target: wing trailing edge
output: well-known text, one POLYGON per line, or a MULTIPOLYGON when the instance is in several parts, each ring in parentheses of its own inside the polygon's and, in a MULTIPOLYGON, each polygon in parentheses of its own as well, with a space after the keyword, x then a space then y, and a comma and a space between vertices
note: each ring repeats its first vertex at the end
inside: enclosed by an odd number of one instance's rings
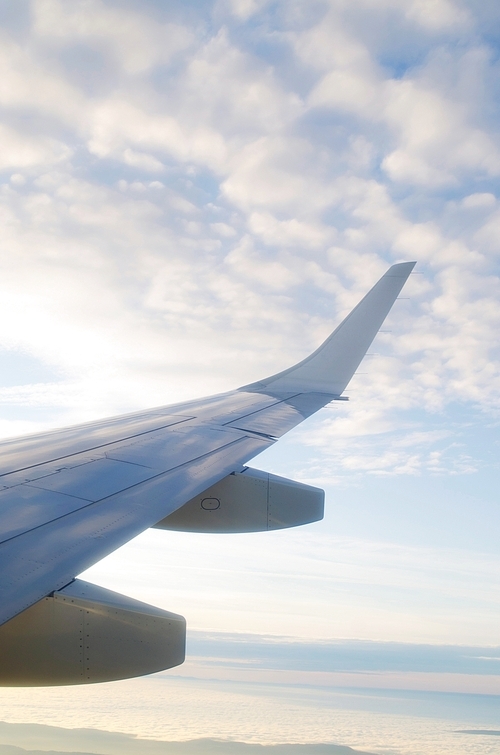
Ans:
POLYGON ((340 396, 347 386, 392 307, 416 263, 412 261, 393 265, 316 351, 294 366, 258 382, 244 387, 239 390, 250 391, 260 391, 277 395, 293 393, 318 393, 340 396))

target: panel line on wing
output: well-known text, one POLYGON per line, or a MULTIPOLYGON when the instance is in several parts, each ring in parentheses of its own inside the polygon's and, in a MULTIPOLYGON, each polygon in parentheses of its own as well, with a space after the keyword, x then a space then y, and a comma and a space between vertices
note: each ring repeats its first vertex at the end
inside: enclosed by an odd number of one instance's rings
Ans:
MULTIPOLYGON (((254 415, 258 415, 273 410, 273 411, 290 400, 297 397, 300 393, 296 392, 290 394, 290 395, 275 401, 269 405, 264 407, 259 407, 251 412, 229 419, 228 421, 224 422, 222 426, 234 426, 234 422, 242 422, 247 419, 251 419, 254 415)), ((241 388, 240 391, 244 392, 241 388)))
MULTIPOLYGON (((169 469, 158 473, 151 476, 146 479, 103 497, 94 501, 90 501, 87 499, 79 499, 87 502, 78 508, 51 519, 17 534, 0 541, 0 547, 6 543, 43 527, 54 522, 64 519, 89 508, 94 505, 101 504, 105 501, 115 496, 123 494, 143 484, 151 482, 162 477, 178 471, 183 468, 230 447, 244 440, 249 436, 245 434, 221 446, 219 446, 205 453, 188 460, 169 469)), ((37 489, 44 492, 49 492, 44 489, 26 484, 19 487, 21 487, 37 489)), ((272 442, 272 438, 260 438, 272 442)), ((60 491, 50 491, 58 494, 60 491)), ((66 492, 61 495, 68 495, 66 492)), ((71 496, 70 497, 77 498, 77 496, 71 496)))
POLYGON ((52 493, 56 493, 72 498, 86 502, 93 502, 92 499, 87 498, 63 491, 54 490, 36 485, 32 483, 23 483, 14 487, 21 487, 36 490, 41 490, 52 493))
POLYGON ((6 477, 10 474, 17 473, 62 460, 101 449, 111 445, 117 444, 161 430, 176 426, 195 419, 195 417, 187 417, 178 421, 157 427, 128 436, 110 441, 106 443, 90 447, 74 452, 50 459, 47 459, 42 462, 14 469, 9 470, 9 472, 0 473, 0 478, 6 477))

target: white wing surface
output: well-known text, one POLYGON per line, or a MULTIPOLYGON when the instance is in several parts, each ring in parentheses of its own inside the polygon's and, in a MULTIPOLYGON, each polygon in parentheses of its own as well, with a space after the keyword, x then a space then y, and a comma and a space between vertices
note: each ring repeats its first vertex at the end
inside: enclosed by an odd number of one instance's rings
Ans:
MULTIPOLYGON (((297 365, 260 382, 218 396, 0 443, 0 624, 5 625, 5 646, 13 652, 9 642, 19 642, 29 617, 36 611, 40 625, 40 601, 57 598, 58 611, 70 610, 61 606, 78 604, 83 615, 89 604, 91 588, 70 588, 78 574, 144 530, 166 520, 168 516, 232 474, 243 471, 243 465, 308 416, 342 394, 416 263, 404 263, 392 266, 382 278, 317 351, 297 365)), ((272 493, 283 483, 268 483, 246 474, 245 491, 254 479, 272 493)), ((217 492, 199 500, 203 509, 216 506, 220 503, 217 492)), ((111 600, 93 599, 102 622, 111 600)), ((147 626, 153 621, 160 622, 159 613, 142 613, 147 626)), ((66 671, 47 683, 67 683, 70 671, 66 671)), ((83 672, 81 681, 94 681, 91 671, 83 672)), ((0 626, 0 666, 2 655, 2 630, 0 626)), ((27 680, 26 674, 19 683, 40 683, 27 680)), ((11 673, 6 683, 17 683, 11 673)))

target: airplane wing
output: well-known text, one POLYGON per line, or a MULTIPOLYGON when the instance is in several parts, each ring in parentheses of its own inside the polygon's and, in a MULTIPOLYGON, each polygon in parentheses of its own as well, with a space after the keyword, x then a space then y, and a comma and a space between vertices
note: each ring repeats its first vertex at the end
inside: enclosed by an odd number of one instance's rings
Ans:
POLYGON ((303 420, 342 394, 401 290, 415 263, 394 264, 316 352, 291 368, 263 380, 225 394, 0 443, 0 684, 50 684, 91 682, 137 675, 173 666, 183 661, 185 626, 182 617, 152 608, 75 579, 77 575, 150 526, 201 531, 246 531, 290 526, 322 518, 322 491, 245 467, 246 463, 303 420))

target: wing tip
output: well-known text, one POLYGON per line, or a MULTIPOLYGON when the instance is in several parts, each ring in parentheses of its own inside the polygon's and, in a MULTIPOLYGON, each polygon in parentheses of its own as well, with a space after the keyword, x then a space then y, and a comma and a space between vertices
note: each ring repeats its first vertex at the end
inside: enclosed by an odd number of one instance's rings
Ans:
POLYGON ((271 386, 275 393, 312 392, 340 396, 344 391, 416 264, 415 261, 397 263, 391 266, 366 295, 317 350, 300 362, 285 370, 260 381, 240 388, 243 391, 269 392, 271 386))
POLYGON ((409 276, 416 264, 416 261, 408 261, 394 264, 389 268, 383 277, 393 277, 406 278, 409 276))

